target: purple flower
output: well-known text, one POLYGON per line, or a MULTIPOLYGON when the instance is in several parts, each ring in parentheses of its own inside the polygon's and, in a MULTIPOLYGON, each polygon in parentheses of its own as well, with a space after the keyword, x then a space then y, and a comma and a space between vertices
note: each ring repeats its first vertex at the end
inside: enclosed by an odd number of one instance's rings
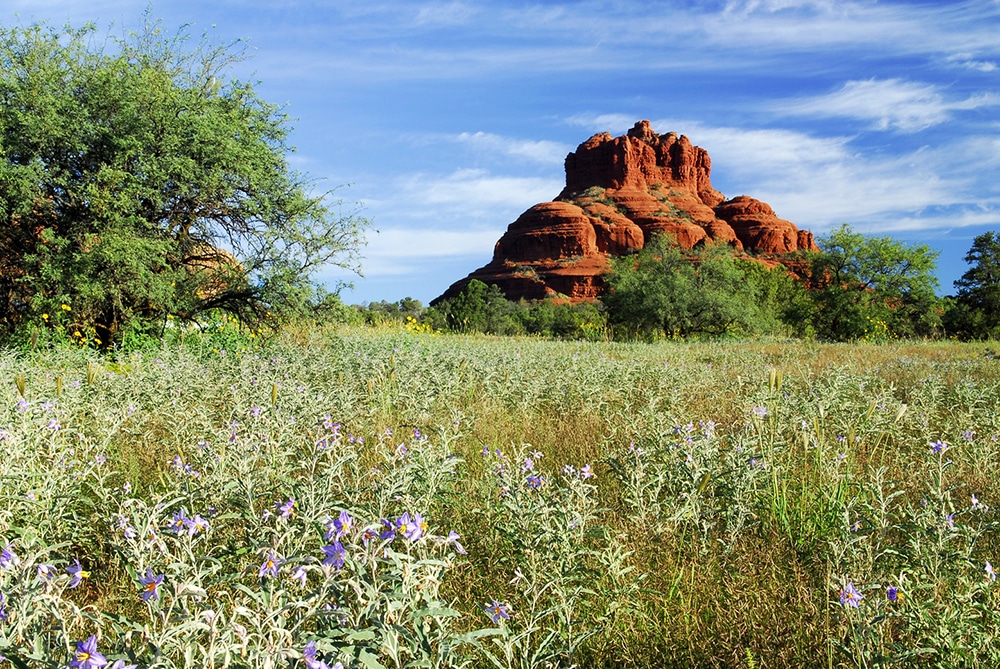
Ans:
POLYGON ((365 528, 362 533, 362 541, 364 546, 368 547, 372 541, 380 538, 379 533, 376 528, 365 528))
MULTIPOLYGON (((333 669, 324 662, 318 659, 315 645, 315 641, 309 641, 303 650, 302 655, 307 669, 333 669)), ((341 664, 338 662, 336 666, 341 664)))
POLYGON ((947 451, 949 449, 949 445, 947 443, 940 440, 936 440, 930 444, 931 449, 932 453, 940 455, 947 451))
POLYGON ((594 476, 592 469, 590 464, 588 463, 581 468, 580 473, 580 477, 585 480, 590 478, 594 476))
POLYGON ((855 608, 859 608, 860 601, 865 597, 859 592, 858 592, 852 582, 848 582, 845 586, 839 593, 840 604, 855 608))
POLYGON ((324 546, 321 549, 325 557, 321 563, 325 566, 332 566, 338 569, 342 568, 345 562, 345 550, 341 542, 335 541, 332 545, 324 546))
POLYGON ((767 413, 767 408, 763 406, 754 406, 751 411, 759 418, 763 418, 767 413))
POLYGON ((144 601, 155 600, 159 600, 158 587, 163 583, 164 575, 154 575, 151 567, 147 567, 146 574, 138 579, 143 587, 143 591, 141 597, 144 601))
POLYGON ((485 612, 490 616, 493 623, 498 623, 501 619, 510 620, 509 608, 505 605, 500 603, 494 599, 491 603, 484 606, 485 612))
POLYGON ((0 594, 0 622, 4 622, 8 619, 8 615, 6 612, 6 602, 5 597, 1 591, 0 594))
POLYGON ((13 543, 9 543, 0 553, 0 568, 7 569, 17 565, 18 561, 18 557, 13 550, 13 543))
POLYGON ((284 504, 276 503, 280 517, 287 520, 294 515, 295 501, 293 497, 290 497, 284 504))
POLYGON ((307 573, 304 567, 300 565, 295 570, 292 575, 292 578, 299 581, 300 587, 305 588, 307 580, 307 573))
POLYGON ((250 413, 252 417, 256 418, 260 416, 262 409, 260 406, 255 405, 250 409, 250 413))
POLYGON ((202 532, 210 528, 210 523, 199 514, 195 514, 197 515, 187 521, 187 528, 189 536, 193 536, 199 532, 202 532))
POLYGON ((69 584, 68 584, 70 588, 77 588, 84 579, 90 576, 90 572, 83 569, 78 560, 76 560, 74 565, 66 568, 67 573, 69 574, 71 578, 69 584))
POLYGON ((57 575, 57 571, 52 565, 44 564, 38 564, 36 568, 38 578, 44 580, 49 580, 57 575))
POLYGON ((454 531, 450 531, 446 539, 447 542, 452 544, 458 554, 465 555, 468 553, 464 548, 459 542, 460 535, 454 531))
POLYGON ((137 669, 137 665, 133 664, 125 664, 125 660, 119 659, 113 662, 109 665, 109 669, 137 669))
POLYGON ((325 537, 327 540, 334 539, 340 539, 350 533, 354 525, 354 520, 346 510, 342 510, 337 518, 333 520, 332 525, 333 535, 325 537))
POLYGON ((78 641, 76 644, 76 649, 74 657, 69 666, 74 669, 90 669, 104 667, 108 665, 108 661, 97 649, 97 643, 96 636, 92 635, 85 641, 78 641))
POLYGON ((396 531, 409 541, 414 542, 420 539, 427 529, 427 524, 420 514, 416 513, 411 517, 408 512, 404 512, 396 521, 396 531))
POLYGON ((384 518, 379 520, 382 524, 383 528, 379 536, 381 540, 393 541, 395 539, 396 529, 392 522, 384 518))
POLYGON ((268 556, 261 565, 259 569, 259 576, 262 578, 266 576, 277 577, 280 566, 286 561, 273 551, 271 551, 268 556))
POLYGON ((988 561, 986 561, 985 566, 985 572, 988 578, 991 582, 995 582, 997 579, 997 574, 994 569, 993 565, 988 561))
POLYGON ((48 427, 54 431, 58 431, 61 427, 59 421, 53 418, 49 420, 48 427))
POLYGON ((898 602, 900 599, 902 594, 899 590, 897 586, 889 585, 886 590, 886 597, 888 601, 893 602, 898 602))
POLYGON ((189 520, 186 516, 186 511, 182 508, 174 513, 169 526, 176 534, 180 534, 186 530, 189 520))
POLYGON ((973 510, 977 510, 980 508, 981 504, 974 492, 971 496, 971 502, 972 508, 973 510))
POLYGON ((544 481, 543 477, 534 474, 527 477, 526 482, 527 487, 534 489, 539 489, 543 486, 544 481))

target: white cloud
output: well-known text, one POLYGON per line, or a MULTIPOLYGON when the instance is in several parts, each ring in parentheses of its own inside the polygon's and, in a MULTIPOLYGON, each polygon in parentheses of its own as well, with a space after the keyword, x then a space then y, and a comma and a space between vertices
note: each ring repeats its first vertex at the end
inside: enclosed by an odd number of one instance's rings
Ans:
POLYGON ((847 81, 840 90, 826 95, 789 102, 782 102, 773 106, 775 112, 819 118, 842 117, 871 121, 873 129, 882 130, 896 129, 905 132, 915 132, 950 120, 953 111, 1000 105, 1000 96, 993 94, 980 94, 961 100, 947 100, 938 86, 895 79, 879 80, 878 79, 847 81))
POLYGON ((524 159, 544 164, 561 164, 570 149, 561 143, 545 140, 523 140, 487 133, 481 132, 473 133, 464 132, 457 136, 458 141, 472 146, 478 150, 502 154, 507 156, 524 159))
POLYGON ((436 2, 417 6, 412 25, 424 27, 450 27, 462 25, 471 20, 477 13, 474 7, 462 2, 436 2))
POLYGON ((434 215, 433 207, 454 206, 467 207, 471 211, 480 211, 486 208, 501 207, 505 209, 518 208, 522 209, 539 202, 551 200, 561 191, 564 182, 546 178, 499 176, 480 169, 459 169, 447 175, 435 175, 423 173, 406 176, 401 179, 401 192, 400 201, 416 205, 427 210, 429 215, 434 215))
POLYGON ((997 70, 997 66, 996 62, 987 60, 977 60, 972 53, 956 53, 946 58, 946 62, 980 72, 987 73, 997 70))
POLYGON ((469 230, 452 230, 436 228, 385 228, 370 237, 366 255, 370 257, 391 258, 436 258, 454 256, 482 255, 489 252, 503 233, 503 229, 488 228, 469 230))
MULTIPOLYGON (((468 230, 453 230, 431 227, 391 227, 369 234, 367 246, 364 251, 363 273, 366 278, 394 276, 398 277, 432 273, 444 264, 465 259, 469 260, 467 272, 485 263, 490 259, 495 244, 503 233, 504 228, 479 228, 468 230)), ((350 272, 331 266, 324 269, 324 277, 350 280, 352 276, 350 272)))

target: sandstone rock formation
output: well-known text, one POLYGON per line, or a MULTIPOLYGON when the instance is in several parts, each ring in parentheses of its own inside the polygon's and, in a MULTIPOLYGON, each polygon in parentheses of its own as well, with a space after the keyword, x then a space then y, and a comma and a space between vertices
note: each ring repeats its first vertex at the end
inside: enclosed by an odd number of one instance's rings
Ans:
POLYGON ((610 266, 608 258, 635 252, 656 234, 670 234, 683 249, 711 241, 722 242, 769 262, 781 262, 781 256, 804 250, 817 250, 812 234, 777 216, 768 204, 743 195, 729 200, 711 186, 711 162, 707 152, 676 133, 656 134, 648 121, 639 121, 626 135, 616 138, 607 133, 595 134, 565 158, 566 186, 554 201, 533 205, 512 223, 496 245, 492 262, 452 285, 436 302, 455 295, 472 279, 498 285, 510 300, 561 297, 574 301, 598 299, 603 288, 602 276, 610 266))

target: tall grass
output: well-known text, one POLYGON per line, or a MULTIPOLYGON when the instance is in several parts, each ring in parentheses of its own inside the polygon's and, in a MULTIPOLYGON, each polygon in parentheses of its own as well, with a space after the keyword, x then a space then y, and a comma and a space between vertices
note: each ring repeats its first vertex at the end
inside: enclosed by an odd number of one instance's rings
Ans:
POLYGON ((947 344, 827 345, 808 343, 659 344, 583 343, 449 336, 393 330, 304 329, 246 350, 210 337, 108 360, 80 350, 0 354, 3 504, 0 508, 0 652, 16 667, 90 666, 80 656, 94 650, 123 666, 489 666, 756 667, 997 666, 1000 652, 994 563, 1000 564, 997 530, 1000 364, 988 346, 947 344))

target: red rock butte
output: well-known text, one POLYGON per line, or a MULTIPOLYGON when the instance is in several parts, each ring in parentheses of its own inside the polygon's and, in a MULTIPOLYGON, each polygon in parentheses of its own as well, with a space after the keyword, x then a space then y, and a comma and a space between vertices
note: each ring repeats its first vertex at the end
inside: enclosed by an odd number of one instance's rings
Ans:
POLYGON ((455 296, 473 279, 498 286, 509 300, 534 300, 552 297, 578 301, 598 299, 604 287, 602 276, 610 267, 609 258, 635 252, 656 234, 669 234, 685 250, 710 241, 723 242, 771 265, 795 263, 791 255, 801 250, 818 250, 812 234, 777 216, 768 204, 744 195, 727 200, 710 182, 711 163, 708 152, 675 133, 657 134, 647 121, 639 121, 625 136, 615 137, 608 133, 595 134, 565 158, 566 186, 553 201, 534 205, 515 220, 496 244, 492 261, 454 284, 431 304, 455 296))

